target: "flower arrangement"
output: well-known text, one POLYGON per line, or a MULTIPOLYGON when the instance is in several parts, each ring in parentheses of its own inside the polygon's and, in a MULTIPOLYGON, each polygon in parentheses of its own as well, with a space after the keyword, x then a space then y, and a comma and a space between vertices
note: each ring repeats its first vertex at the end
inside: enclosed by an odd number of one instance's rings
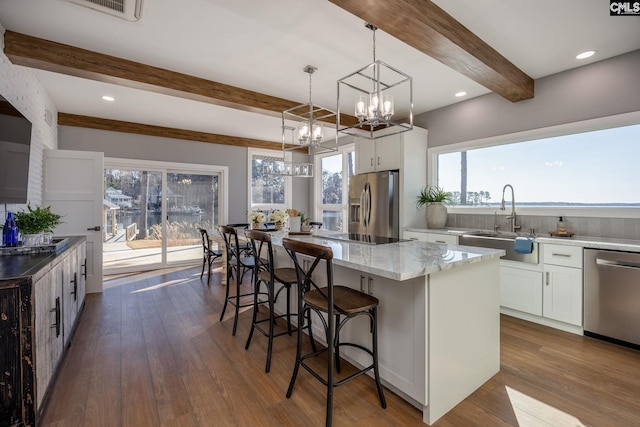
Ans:
POLYGON ((277 223, 283 223, 287 220, 288 216, 286 211, 280 210, 273 210, 269 215, 269 219, 274 222, 277 223))
POLYGON ((259 223, 264 222, 266 221, 266 217, 264 213, 260 211, 253 211, 249 216, 249 218, 250 222, 255 223, 259 223))

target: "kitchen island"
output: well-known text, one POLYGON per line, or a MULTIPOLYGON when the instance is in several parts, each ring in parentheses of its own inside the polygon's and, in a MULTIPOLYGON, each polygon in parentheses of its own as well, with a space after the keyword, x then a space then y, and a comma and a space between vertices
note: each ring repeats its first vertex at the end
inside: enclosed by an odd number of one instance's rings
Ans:
MULTIPOLYGON (((499 259, 505 251, 413 241, 374 245, 333 240, 322 235, 290 237, 331 247, 334 255, 334 283, 362 290, 376 296, 380 301, 378 314, 379 340, 379 361, 382 380, 386 386, 423 411, 423 421, 430 425, 464 399, 500 370, 499 292, 499 259)), ((367 318, 353 320, 342 332, 342 339, 370 345, 367 318)), ((286 253, 280 246, 282 235, 275 233, 272 238, 278 266, 292 265, 286 253)), ((354 364, 363 366, 371 362, 363 356, 346 348, 341 355, 354 364)), ((325 336, 319 330, 315 337, 325 336)), ((314 322, 316 328, 321 322, 314 322)))

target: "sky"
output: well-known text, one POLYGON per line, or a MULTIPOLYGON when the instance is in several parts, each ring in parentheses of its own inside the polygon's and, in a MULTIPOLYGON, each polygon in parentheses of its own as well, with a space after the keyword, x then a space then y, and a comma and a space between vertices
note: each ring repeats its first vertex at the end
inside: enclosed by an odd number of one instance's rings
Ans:
MULTIPOLYGON (((471 150, 467 151, 468 177, 468 191, 489 191, 491 195, 490 203, 501 201, 503 185, 510 184, 514 187, 516 202, 628 203, 640 203, 640 125, 622 127, 471 150)), ((448 191, 460 191, 460 153, 439 155, 439 186, 448 191)), ((509 190, 506 200, 511 198, 509 190)))

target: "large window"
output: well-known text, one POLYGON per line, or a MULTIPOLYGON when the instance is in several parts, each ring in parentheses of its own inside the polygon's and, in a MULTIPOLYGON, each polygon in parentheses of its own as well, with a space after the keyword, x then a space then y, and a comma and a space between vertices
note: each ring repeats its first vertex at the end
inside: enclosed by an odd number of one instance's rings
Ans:
POLYGON ((250 201, 249 205, 251 210, 284 209, 291 197, 291 178, 277 175, 270 175, 264 172, 264 164, 276 158, 282 159, 282 152, 278 151, 254 149, 249 149, 249 163, 250 201))
POLYGON ((475 148, 471 146, 451 152, 435 152, 435 164, 437 168, 437 185, 453 193, 455 204, 478 206, 498 206, 502 198, 502 192, 505 184, 511 184, 515 190, 516 203, 520 206, 551 206, 640 207, 640 191, 638 187, 638 160, 640 156, 640 124, 636 124, 527 140, 521 142, 475 148))
POLYGON ((353 143, 340 148, 337 152, 327 153, 315 156, 316 210, 316 217, 321 218, 325 229, 336 231, 347 231, 345 227, 348 221, 347 210, 349 177, 354 174, 355 166, 355 153, 353 143))

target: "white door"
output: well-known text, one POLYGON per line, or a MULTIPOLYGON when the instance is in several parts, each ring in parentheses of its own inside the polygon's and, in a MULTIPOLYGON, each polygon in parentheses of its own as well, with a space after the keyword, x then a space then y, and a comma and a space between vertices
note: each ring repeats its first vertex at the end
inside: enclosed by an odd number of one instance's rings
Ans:
POLYGON ((102 213, 103 191, 103 169, 104 157, 103 153, 66 150, 45 150, 43 201, 43 205, 52 207, 53 211, 62 215, 63 223, 56 227, 56 235, 86 235, 87 251, 87 276, 86 280, 87 292, 102 292, 102 213))

